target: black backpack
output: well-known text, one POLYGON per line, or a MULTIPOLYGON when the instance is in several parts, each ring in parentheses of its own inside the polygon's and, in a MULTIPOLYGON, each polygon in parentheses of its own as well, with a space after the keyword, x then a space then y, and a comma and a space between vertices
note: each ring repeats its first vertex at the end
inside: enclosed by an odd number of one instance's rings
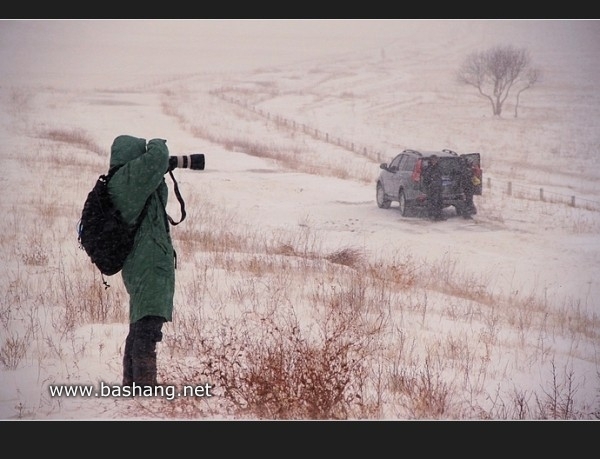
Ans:
MULTIPOLYGON (((108 192, 108 181, 121 166, 110 168, 107 174, 100 175, 85 201, 78 227, 78 239, 80 246, 87 254, 93 263, 101 272, 104 285, 108 288, 109 284, 104 280, 104 275, 111 276, 118 273, 123 267, 125 260, 133 248, 134 241, 139 225, 145 216, 148 200, 135 224, 129 225, 123 221, 120 213, 114 206, 108 192)), ((184 204, 178 189, 177 183, 171 171, 169 171, 175 185, 175 191, 181 206, 182 216, 179 222, 174 222, 172 218, 167 215, 169 221, 173 226, 182 222, 186 216, 184 204)))
MULTIPOLYGON (((102 275, 111 276, 119 272, 122 268, 125 260, 131 251, 137 230, 146 210, 147 203, 135 225, 129 225, 124 222, 119 212, 114 206, 108 192, 108 181, 120 167, 114 167, 107 173, 99 176, 94 187, 89 193, 84 205, 78 227, 78 239, 81 248, 85 250, 92 262, 100 271, 102 275)), ((103 279, 104 284, 108 287, 108 283, 103 279)))

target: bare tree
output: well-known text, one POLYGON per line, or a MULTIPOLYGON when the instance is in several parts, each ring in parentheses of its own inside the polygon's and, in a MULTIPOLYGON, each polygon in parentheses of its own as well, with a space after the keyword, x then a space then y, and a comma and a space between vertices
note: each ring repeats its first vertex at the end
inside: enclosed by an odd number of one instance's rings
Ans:
POLYGON ((505 102, 513 86, 523 83, 517 94, 517 103, 515 107, 515 118, 517 114, 517 109, 520 93, 534 85, 538 80, 540 74, 539 70, 532 68, 529 53, 525 48, 518 49, 512 46, 497 46, 485 51, 472 53, 464 61, 457 74, 458 83, 474 86, 478 90, 480 95, 488 99, 491 103, 494 116, 500 116, 505 102))
POLYGON ((525 73, 524 77, 520 79, 523 83, 523 86, 517 91, 516 98, 514 117, 517 118, 518 116, 518 110, 520 95, 522 92, 532 87, 536 83, 540 80, 541 75, 541 71, 539 69, 529 68, 525 73))

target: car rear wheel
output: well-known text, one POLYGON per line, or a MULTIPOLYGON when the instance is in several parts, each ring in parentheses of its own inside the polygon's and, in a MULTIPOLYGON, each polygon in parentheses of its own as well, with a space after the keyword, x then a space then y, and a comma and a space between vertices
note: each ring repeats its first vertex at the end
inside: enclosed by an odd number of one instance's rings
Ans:
POLYGON ((408 203, 407 202, 406 197, 404 191, 400 191, 399 200, 400 211, 402 216, 407 217, 411 216, 412 214, 412 209, 408 203))
POLYGON ((378 207, 384 209, 389 209, 391 205, 391 201, 387 199, 386 200, 385 193, 383 187, 380 182, 377 184, 376 193, 376 198, 378 207))

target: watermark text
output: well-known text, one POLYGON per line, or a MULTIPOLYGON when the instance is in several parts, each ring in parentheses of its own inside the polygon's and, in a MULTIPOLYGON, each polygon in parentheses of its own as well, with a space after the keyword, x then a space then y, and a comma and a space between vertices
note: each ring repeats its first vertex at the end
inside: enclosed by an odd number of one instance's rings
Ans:
POLYGON ((162 397, 168 400, 172 400, 178 397, 213 397, 211 391, 214 386, 208 383, 197 385, 184 385, 178 388, 172 385, 167 385, 145 386, 134 383, 130 386, 115 385, 111 385, 101 382, 99 386, 89 385, 49 385, 49 389, 50 397, 139 397, 162 397))

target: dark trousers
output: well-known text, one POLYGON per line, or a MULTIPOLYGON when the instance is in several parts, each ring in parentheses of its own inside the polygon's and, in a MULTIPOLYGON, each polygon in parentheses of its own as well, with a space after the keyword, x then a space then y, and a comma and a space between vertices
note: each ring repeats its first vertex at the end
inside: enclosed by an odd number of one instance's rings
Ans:
POLYGON ((464 187, 464 191, 465 199, 461 211, 463 217, 467 218, 472 215, 476 214, 476 210, 473 199, 474 194, 474 190, 471 184, 469 183, 464 187))
POLYGON ((466 211, 469 215, 475 213, 475 208, 473 198, 473 194, 471 193, 465 193, 465 207, 466 211))
POLYGON ((427 202, 427 209, 429 218, 436 219, 442 218, 443 212, 443 204, 442 191, 437 189, 433 189, 428 193, 427 202))
POLYGON ((138 385, 145 385, 156 386, 157 380, 156 343, 162 341, 162 326, 165 321, 164 318, 157 316, 146 316, 134 323, 130 324, 128 335, 126 339, 123 361, 123 385, 130 386, 135 382, 138 385))

